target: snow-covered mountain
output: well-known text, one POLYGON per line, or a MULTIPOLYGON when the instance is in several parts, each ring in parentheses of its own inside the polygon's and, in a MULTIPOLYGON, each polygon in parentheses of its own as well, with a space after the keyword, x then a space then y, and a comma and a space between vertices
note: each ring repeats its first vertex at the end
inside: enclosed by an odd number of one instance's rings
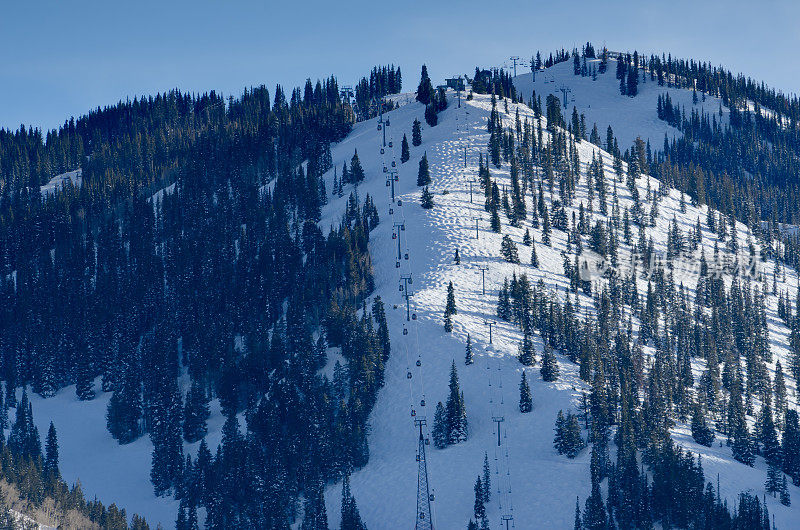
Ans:
MULTIPOLYGON (((567 250, 567 233, 554 228, 551 247, 542 244, 542 230, 524 222, 517 229, 504 222, 501 234, 491 231, 477 174, 479 154, 487 153, 487 122, 492 106, 490 97, 476 94, 471 101, 462 96, 460 108, 454 93, 448 91, 449 107, 440 113, 437 127, 424 126, 424 107, 407 93, 393 98, 401 106, 385 115, 386 130, 378 130, 376 119, 356 124, 348 138, 331 147, 336 170, 357 151, 367 179, 356 188, 345 186, 343 197, 331 197, 319 225, 325 230, 340 221, 351 192, 373 198, 382 220, 370 237, 376 292, 386 304, 393 351, 385 371, 385 383, 371 416, 370 459, 366 467, 352 474, 351 487, 365 524, 372 529, 413 527, 416 514, 418 433, 412 420, 426 417, 429 436, 436 402, 445 401, 451 364, 455 361, 468 414, 468 440, 441 450, 427 446, 429 481, 436 495, 433 505, 435 529, 464 529, 473 511, 473 485, 487 455, 491 466, 493 497, 486 509, 493 527, 499 527, 501 515, 513 514, 514 528, 572 528, 576 495, 582 505, 589 493, 589 449, 569 460, 553 449, 553 428, 558 410, 577 410, 588 385, 578 377, 578 366, 556 351, 560 372, 558 382, 543 383, 538 366, 525 369, 516 358, 522 335, 518 327, 496 318, 497 294, 505 279, 524 273, 563 300, 570 283, 564 274, 562 252, 567 250), (421 188, 416 185, 418 162, 425 152, 430 164, 435 207, 429 210, 420 208, 421 188), (410 148, 410 161, 400 164, 400 145, 404 133, 410 138, 414 119, 423 122, 422 145, 410 148), (517 409, 518 385, 524 368, 533 393, 533 412, 524 415, 517 409), (453 282, 458 311, 450 334, 442 326, 448 282, 453 282), (519 248, 521 264, 511 264, 499 257, 503 235, 509 235, 519 248), (410 310, 417 318, 406 321, 406 301, 400 288, 402 276, 413 278, 410 310), (383 168, 394 162, 398 171, 394 204, 383 168), (527 228, 534 238, 540 267, 530 266, 531 247, 521 242, 527 228), (468 335, 475 354, 475 363, 466 367, 464 357, 468 335), (493 417, 503 416, 500 447, 493 417), (393 146, 381 152, 383 133, 393 146), (461 264, 453 262, 458 249, 461 264)), ((77 400, 72 386, 47 399, 31 396, 36 424, 43 433, 52 420, 58 429, 63 477, 70 483, 79 479, 88 498, 95 497, 145 516, 150 523, 173 527, 178 501, 154 497, 149 475, 152 445, 147 436, 121 447, 104 428, 109 393, 85 403, 77 400)), ((656 98, 665 92, 680 106, 692 107, 692 92, 643 82, 635 99, 620 95, 612 67, 597 78, 574 76, 569 61, 538 73, 534 84, 529 73, 515 78, 518 91, 527 102, 533 90, 544 99, 550 92, 562 98, 561 86, 571 89, 566 118, 574 105, 585 116, 588 130, 596 123, 602 138, 610 124, 624 151, 638 135, 656 147, 667 137, 681 133, 656 117, 656 98)), ((732 506, 741 491, 749 490, 762 498, 767 467, 761 457, 752 468, 736 462, 720 436, 711 448, 694 443, 687 424, 677 424, 672 438, 702 459, 707 481, 719 476, 722 494, 732 506)), ((716 235, 706 230, 707 207, 688 204, 682 212, 680 193, 672 189, 660 202, 657 225, 646 229, 658 252, 666 252, 668 228, 674 216, 684 234, 701 220, 706 256, 712 255, 716 235)), ((786 369, 790 364, 786 345, 789 331, 777 315, 777 295, 767 295, 767 307, 772 351, 786 369)), ((794 528, 800 520, 800 488, 789 486, 795 505, 787 508, 768 495, 765 499, 779 529, 794 528)), ((593 156, 601 156, 609 183, 615 177, 611 155, 585 140, 577 144, 583 176, 593 156)), ((500 100, 497 107, 506 126, 514 126, 517 111, 522 121, 534 121, 533 111, 525 105, 500 100)), ((342 485, 334 483, 325 492, 331 528, 338 526, 342 485)), ((212 452, 220 440, 223 417, 214 401, 207 439, 212 452)), ((569 219, 588 198, 585 176, 577 182, 575 203, 565 210, 569 219)), ((649 211, 648 190, 660 187, 656 180, 643 175, 637 182, 640 197, 649 211)), ((80 186, 80 171, 59 176, 42 188, 43 194, 69 180, 80 186)), ((490 169, 500 188, 510 186, 509 165, 490 169)), ((794 295, 798 272, 786 268, 780 286, 794 295)), ((631 195, 624 183, 617 183, 620 208, 632 206, 631 195)), ((679 278, 692 294, 697 281, 697 271, 685 270, 679 278)), ((721 101, 709 96, 697 103, 709 113, 719 112, 721 101)), ((789 405, 797 408, 796 381, 787 376, 789 405)), ((593 299, 580 293, 580 314, 594 311, 593 299)), ((762 272, 771 280, 775 264, 766 260, 762 272)), ((333 188, 334 170, 324 175, 328 191, 333 188)), ((738 224, 739 241, 747 241, 747 227, 738 224)), ((704 361, 694 360, 695 379, 702 373, 704 361)), ((169 186, 153 195, 154 202, 173 191, 169 186)), ((544 344, 535 336, 536 358, 540 358, 544 344)), ((620 244, 621 261, 630 254, 630 246, 620 244)), ((647 281, 639 277, 639 292, 646 292, 647 281)), ((185 448, 194 455, 197 444, 185 448)), ((595 211, 594 220, 607 218, 595 211)))
MULTIPOLYGON (((370 238, 377 294, 387 303, 393 354, 386 367, 386 382, 371 417, 370 462, 351 476, 351 488, 368 528, 413 528, 416 511, 417 465, 415 458, 418 434, 410 410, 432 422, 436 402, 445 402, 451 362, 457 366, 468 414, 469 440, 442 450, 427 446, 430 486, 436 491, 433 506, 435 528, 465 528, 473 510, 473 485, 482 468, 485 452, 489 457, 494 495, 487 509, 492 526, 499 528, 501 515, 512 514, 516 528, 572 528, 576 495, 584 502, 589 493, 589 450, 570 461, 553 449, 553 425, 559 409, 576 411, 587 386, 578 376, 578 366, 557 353, 561 375, 556 383, 543 383, 538 367, 524 368, 516 358, 522 335, 517 327, 496 318, 497 292, 505 279, 525 272, 534 286, 539 280, 562 301, 570 282, 564 275, 562 253, 567 247, 567 233, 554 229, 551 248, 541 244, 543 233, 526 222, 518 229, 503 223, 502 234, 491 232, 482 191, 477 183, 478 155, 487 151, 490 96, 479 95, 458 105, 454 93, 449 92, 449 107, 440 114, 437 127, 423 126, 423 144, 411 148, 411 159, 402 165, 397 158, 403 133, 410 138, 413 119, 423 120, 424 106, 414 101, 386 114, 386 135, 395 147, 380 155, 382 135, 375 120, 357 124, 350 136, 332 149, 337 169, 357 151, 367 177, 357 190, 361 199, 369 192, 381 212, 381 222, 370 238), (421 189, 416 185, 417 165, 424 152, 429 160, 436 206, 430 210, 420 208, 421 189), (526 369, 535 401, 532 414, 521 414, 516 406, 521 370, 526 369), (447 284, 453 282, 458 311, 451 334, 442 327, 447 284), (520 250, 521 265, 505 262, 500 256, 501 239, 509 234, 520 250), (398 167, 397 204, 392 204, 383 168, 395 159, 398 167), (409 304, 417 319, 408 323, 400 278, 413 275, 413 296, 409 304), (521 243, 526 228, 533 234, 541 267, 530 267, 530 247, 521 243), (465 367, 464 354, 468 334, 475 351, 475 364, 465 367), (493 416, 503 416, 500 448, 493 416), (482 294, 481 268, 485 266, 486 295, 482 294), (486 321, 498 321, 491 331, 493 343, 486 321), (401 234, 399 269, 397 234, 401 234), (395 223, 404 223, 404 230, 396 232, 395 223), (461 264, 453 263, 458 248, 461 264)), ((572 75, 571 64, 565 62, 539 74, 533 87, 528 75, 516 78, 517 88, 527 101, 533 88, 542 96, 568 85, 575 99, 569 102, 566 119, 573 104, 586 116, 588 130, 596 121, 602 137, 610 123, 624 150, 637 135, 660 146, 665 134, 681 134, 656 118, 656 97, 667 89, 642 83, 637 98, 620 97, 612 68, 596 80, 572 75)), ((677 424, 672 438, 702 459, 707 481, 719 475, 721 491, 732 507, 739 492, 749 490, 762 498, 767 467, 760 457, 753 468, 733 461, 730 448, 716 441, 710 449, 694 443, 687 424, 677 424)), ((701 219, 706 256, 712 255, 716 235, 706 229, 707 206, 680 208, 680 193, 673 189, 660 201, 658 225, 646 229, 658 252, 666 252, 667 234, 673 216, 685 233, 701 219)), ((788 366, 787 329, 777 315, 777 296, 768 295, 767 306, 772 351, 784 367, 788 366)), ((577 144, 583 175, 593 156, 601 156, 610 183, 613 178, 612 156, 585 140, 577 144)), ((800 518, 799 504, 787 508, 768 496, 766 502, 779 528, 792 528, 800 518)), ((517 111, 522 121, 535 119, 528 106, 501 101, 496 105, 506 126, 513 126, 517 111)), ((325 210, 321 226, 333 224, 343 212, 350 189, 345 189, 344 198, 332 200, 325 210)), ((325 495, 332 526, 338 523, 341 485, 331 485, 325 495)), ((566 208, 569 219, 587 199, 586 178, 580 178, 573 207, 566 208)), ((659 187, 657 180, 642 175, 636 183, 642 200, 659 187)), ((504 163, 501 169, 490 168, 501 189, 510 186, 509 166, 504 163)), ((686 270, 675 275, 693 294, 697 279, 697 271, 686 270)), ((617 183, 620 208, 632 206, 631 195, 624 183, 617 183)), ((691 106, 692 92, 670 88, 672 100, 691 106)), ((798 283, 797 271, 786 269, 783 290, 798 283)), ((592 299, 580 293, 580 312, 595 311, 592 299)), ((797 407, 794 379, 788 378, 790 407, 797 407)), ((707 111, 719 111, 719 101, 709 97, 703 104, 707 111)), ((775 263, 766 261, 762 271, 771 279, 775 263)), ((695 377, 700 377, 704 361, 694 360, 695 377)), ((739 224, 739 242, 747 239, 747 227, 739 224)), ((639 277, 639 292, 647 292, 647 281, 639 277)), ((325 176, 330 190, 334 176, 332 170, 325 176)), ((537 358, 544 347, 536 336, 537 358)), ((621 253, 628 256, 631 247, 621 244, 621 253)), ((790 486, 794 498, 800 489, 790 486)), ((595 212, 594 220, 606 217, 595 212)))

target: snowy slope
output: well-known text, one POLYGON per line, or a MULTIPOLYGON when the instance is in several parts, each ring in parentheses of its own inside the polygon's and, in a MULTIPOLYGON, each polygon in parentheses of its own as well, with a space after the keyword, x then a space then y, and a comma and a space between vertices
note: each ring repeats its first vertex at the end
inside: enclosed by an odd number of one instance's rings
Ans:
MULTIPOLYGON (((513 517, 518 528, 572 528, 576 494, 584 501, 589 492, 588 449, 572 461, 557 455, 552 447, 554 420, 559 409, 575 409, 585 384, 577 378, 577 367, 558 354, 561 376, 557 383, 543 383, 537 367, 527 370, 534 397, 534 412, 524 415, 517 412, 518 384, 522 368, 515 356, 522 336, 516 327, 498 322, 490 345, 486 320, 494 320, 498 286, 514 272, 526 272, 534 285, 539 278, 562 297, 567 281, 563 275, 561 253, 566 245, 566 234, 554 229, 552 249, 536 243, 541 269, 528 267, 530 249, 520 243, 527 223, 521 228, 502 227, 518 243, 522 265, 507 264, 498 258, 502 235, 491 232, 478 185, 474 203, 470 203, 468 180, 477 177, 477 154, 487 149, 486 123, 491 106, 488 97, 478 95, 459 110, 452 97, 450 107, 439 115, 439 125, 432 129, 424 125, 422 104, 410 103, 386 115, 392 121, 387 133, 394 141, 397 154, 403 133, 409 135, 414 117, 423 122, 423 145, 411 149, 411 160, 401 166, 397 192, 404 205, 389 216, 390 202, 383 173, 376 120, 358 124, 350 136, 332 149, 337 168, 357 150, 367 177, 357 190, 362 199, 367 192, 374 197, 382 221, 371 236, 371 250, 375 269, 376 293, 387 303, 393 354, 386 367, 386 384, 371 417, 370 463, 351 477, 351 487, 368 528, 413 528, 416 510, 417 436, 410 413, 411 406, 432 421, 434 403, 445 400, 450 363, 455 359, 469 416, 469 441, 439 451, 427 446, 431 486, 435 489, 434 516, 437 529, 464 528, 472 513, 474 480, 480 471, 485 450, 492 466, 494 498, 486 508, 494 528, 513 503, 513 517), (427 151, 437 207, 427 211, 419 206, 420 190, 415 184, 418 160, 427 151), (404 336, 405 306, 397 285, 400 273, 414 273, 412 309, 418 317, 404 336), (452 335, 443 331, 442 322, 447 282, 453 280, 458 308, 452 335), (405 221, 402 244, 410 259, 396 269, 396 240, 392 240, 393 222, 405 221), (503 449, 496 455, 496 433, 492 415, 503 414, 503 449), (471 367, 463 364, 466 334, 471 333, 476 361, 471 367), (480 265, 487 265, 485 297, 481 293, 480 265), (497 496, 497 476, 503 477, 504 495, 497 496), (460 249, 461 265, 453 264, 454 249, 460 249), (468 151, 468 168, 463 167, 463 147, 468 151), (475 239, 475 216, 479 219, 479 239, 475 239), (423 394, 428 407, 418 406, 423 394), (511 480, 511 494, 507 496, 507 479, 511 480), (423 367, 414 366, 419 355, 423 367)), ((707 480, 719 473, 723 492, 731 506, 740 491, 750 489, 762 497, 766 468, 761 458, 753 469, 733 461, 727 446, 707 448, 694 444, 685 425, 677 425, 674 438, 702 458, 707 480)), ((655 89, 646 111, 610 90, 593 96, 587 87, 584 100, 597 114, 588 121, 625 116, 612 124, 621 141, 644 131, 661 141, 666 125, 655 120, 655 89), (639 113, 653 116, 639 123, 639 113)), ((684 232, 699 219, 705 221, 706 209, 687 206, 686 213, 680 213, 678 191, 661 201, 658 227, 648 229, 659 251, 665 252, 667 227, 674 214, 684 232)), ((768 314, 773 350, 784 366, 788 366, 785 344, 788 331, 776 315, 777 298, 769 296, 768 314)), ((800 507, 785 508, 768 496, 769 509, 779 528, 791 528, 800 518, 800 507)), ((329 486, 326 497, 331 526, 338 524, 341 485, 329 486)), ((321 226, 328 226, 341 216, 350 186, 342 199, 332 200, 325 210, 321 226)), ((584 165, 599 148, 584 141, 577 147, 584 165)), ((500 188, 510 182, 506 164, 502 170, 490 169, 500 188)), ((512 120, 518 106, 522 118, 533 116, 527 107, 510 104, 505 120, 512 120)), ((579 184, 574 210, 586 197, 585 176, 579 184)), ((623 183, 618 188, 621 208, 632 203, 623 183)), ((709 256, 716 236, 704 230, 703 244, 709 256)), ((797 273, 788 269, 783 289, 797 284, 797 273)), ((692 293, 697 277, 690 271, 682 279, 692 293)), ((603 152, 607 180, 613 175, 610 157, 603 152)), ((647 177, 638 180, 641 197, 646 197, 647 177)), ((582 311, 591 309, 591 301, 581 294, 582 311)), ((541 230, 530 228, 535 241, 541 241, 541 230)), ((795 382, 788 377, 789 395, 794 396, 795 382)), ((740 242, 746 239, 745 226, 739 226, 740 242)), ((765 271, 770 279, 773 263, 766 263, 765 271)), ((790 487, 792 496, 798 498, 800 488, 790 487)), ((646 289, 646 282, 640 279, 639 290, 646 289)), ((326 183, 331 190, 332 170, 326 183)), ((574 80, 592 84, 591 78, 574 80)), ((543 346, 537 342, 537 357, 543 346)))
MULTIPOLYGON (((669 92, 672 103, 686 109, 687 115, 693 107, 699 112, 701 108, 706 114, 716 114, 716 119, 728 124, 729 109, 722 105, 723 117, 718 116, 721 100, 708 95, 703 102, 702 94, 698 92, 698 104, 692 105, 692 90, 659 86, 657 81, 651 81, 648 74, 645 82, 639 81, 637 96, 633 98, 619 94, 619 81, 615 76, 616 60, 609 60, 607 72, 597 75, 596 81, 590 77, 574 76, 573 71, 573 62, 568 60, 536 73, 535 83, 531 74, 519 75, 513 79, 519 95, 528 101, 534 90, 544 103, 548 94, 555 94, 562 103, 562 110, 567 121, 571 118, 573 106, 586 116, 587 137, 591 131, 593 124, 597 124, 600 136, 605 141, 607 126, 611 125, 622 151, 629 148, 638 135, 646 142, 649 140, 653 149, 662 147, 665 134, 671 139, 675 136, 682 136, 681 132, 659 119, 656 112, 658 96, 669 92), (563 94, 560 87, 569 87, 567 109, 563 110, 563 94)), ((588 67, 599 67, 599 59, 587 60, 588 67)))
MULTIPOLYGON (((86 499, 97 498, 107 505, 114 503, 126 510, 129 519, 135 514, 142 515, 154 529, 159 523, 165 528, 173 528, 179 503, 171 498, 159 498, 154 495, 150 477, 151 459, 153 447, 148 435, 126 445, 119 445, 106 430, 106 412, 111 393, 100 392, 99 378, 95 383, 96 398, 90 401, 80 401, 76 398, 74 386, 65 387, 54 396, 46 399, 34 393, 29 393, 35 423, 43 441, 52 420, 56 428, 59 442, 60 470, 65 481, 70 484, 80 481, 86 499)), ((224 419, 220 412, 218 400, 210 403, 211 416, 208 423, 207 443, 213 452, 221 439, 221 430, 224 419)), ((200 442, 184 445, 185 451, 195 456, 200 442)), ((15 409, 10 408, 9 417, 13 423, 15 409)), ((18 398, 22 395, 18 389, 18 398)))
POLYGON ((40 187, 41 194, 45 197, 50 194, 54 194, 58 189, 63 187, 69 183, 77 187, 80 187, 82 183, 82 169, 78 169, 57 175, 50 179, 47 184, 40 187))

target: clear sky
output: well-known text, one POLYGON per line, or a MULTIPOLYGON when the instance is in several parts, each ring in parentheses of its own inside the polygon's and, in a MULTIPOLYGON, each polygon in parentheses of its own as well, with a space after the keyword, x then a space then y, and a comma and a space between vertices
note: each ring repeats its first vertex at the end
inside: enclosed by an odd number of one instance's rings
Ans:
POLYGON ((125 98, 176 88, 195 93, 212 89, 237 96, 244 86, 280 83, 289 88, 307 79, 335 74, 342 84, 352 84, 374 65, 392 63, 402 66, 405 89, 412 89, 418 80, 420 65, 425 61, 435 82, 453 74, 471 73, 475 66, 501 66, 512 54, 528 59, 537 49, 547 52, 560 47, 571 48, 586 41, 615 50, 663 51, 708 60, 762 80, 787 92, 800 93, 800 69, 798 62, 800 3, 795 0, 730 1, 583 1, 434 1, 419 2, 284 0, 277 2, 200 0, 115 2, 74 0, 45 2, 31 0, 4 3, 0 8, 0 127, 17 127, 20 123, 52 129, 68 118, 125 98))

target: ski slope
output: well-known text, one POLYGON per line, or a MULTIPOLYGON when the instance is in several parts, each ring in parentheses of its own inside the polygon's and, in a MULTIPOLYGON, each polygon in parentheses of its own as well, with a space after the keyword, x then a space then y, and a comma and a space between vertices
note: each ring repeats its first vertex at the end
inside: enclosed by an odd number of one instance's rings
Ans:
MULTIPOLYGON (((477 95, 458 109, 452 93, 449 107, 439 115, 439 124, 433 128, 425 126, 423 105, 412 102, 386 114, 392 125, 386 130, 398 157, 403 132, 410 138, 413 118, 423 122, 423 145, 411 148, 411 160, 401 166, 396 191, 404 206, 389 216, 390 200, 385 180, 375 119, 356 125, 351 135, 332 149, 337 169, 357 151, 367 179, 357 188, 361 200, 369 192, 380 211, 381 223, 370 236, 377 292, 387 304, 393 354, 386 366, 386 382, 371 417, 370 462, 351 476, 351 488, 368 528, 413 528, 416 514, 417 463, 415 459, 418 435, 409 412, 412 406, 431 423, 436 402, 446 400, 450 364, 455 359, 468 414, 469 440, 439 451, 428 445, 428 471, 435 498, 433 505, 435 528, 464 529, 473 511, 473 486, 487 451, 491 465, 493 497, 486 509, 493 527, 499 527, 502 514, 513 513, 516 528, 572 528, 576 494, 583 504, 589 493, 589 449, 573 460, 558 455, 552 447, 554 420, 559 409, 574 410, 587 386, 578 378, 576 366, 557 353, 561 375, 556 383, 543 383, 538 366, 526 369, 534 398, 533 413, 518 413, 518 386, 523 366, 515 359, 522 336, 517 328, 495 318, 498 287, 513 273, 526 273, 533 285, 540 279, 562 298, 568 283, 563 274, 561 253, 566 247, 566 234, 553 229, 551 249, 541 244, 541 230, 530 228, 530 221, 515 229, 504 221, 502 234, 491 233, 480 187, 473 184, 474 202, 470 202, 469 180, 477 177, 478 153, 487 150, 486 125, 491 106, 489 97, 477 95), (422 210, 416 180, 418 161, 427 151, 436 205, 432 210, 422 210), (442 324, 447 282, 453 281, 458 310, 452 333, 445 333, 442 324), (416 322, 406 323, 405 304, 398 287, 399 275, 413 273, 411 309, 417 316, 416 322), (522 265, 507 264, 498 256, 503 234, 510 234, 518 246, 522 265), (527 226, 537 242, 540 270, 529 266, 530 249, 520 242, 527 226), (392 224, 403 220, 402 251, 410 256, 396 269, 397 247, 392 224), (472 339, 476 364, 464 366, 464 350, 468 332, 472 339), (497 452, 496 429, 491 417, 503 415, 503 447, 497 452), (488 266, 485 297, 481 292, 480 266, 488 266), (498 320, 490 344, 487 320, 498 320), (461 265, 453 264, 454 249, 460 249, 461 265), (497 495, 497 477, 502 477, 503 495, 497 495), (414 367, 419 354, 423 366, 414 367), (428 406, 418 406, 423 395, 428 406), (467 151, 467 165, 464 169, 464 147, 467 151), (401 333, 407 323, 409 335, 401 333)), ((604 89, 599 77, 596 94, 576 88, 576 104, 584 104, 589 126, 609 119, 620 140, 650 135, 661 143, 664 132, 679 133, 656 119, 656 84, 639 85, 644 93, 633 100, 604 89)), ((760 457, 753 469, 732 460, 730 449, 717 443, 711 449, 694 444, 686 425, 677 424, 673 438, 702 458, 707 480, 720 476, 722 492, 732 507, 740 491, 750 489, 761 498, 767 468, 760 457)), ((700 218, 704 225, 703 244, 709 256, 716 236, 705 229, 706 208, 687 205, 685 214, 680 211, 680 194, 674 190, 660 202, 657 228, 647 228, 658 251, 665 252, 667 229, 674 215, 684 233, 700 218)), ((777 297, 769 295, 767 307, 773 353, 788 367, 787 330, 777 316, 777 297)), ((788 508, 767 496, 768 507, 779 528, 793 528, 800 519, 800 503, 788 508)), ((331 485, 325 494, 331 527, 338 525, 342 485, 331 485)), ((347 186, 342 199, 334 198, 325 209, 321 227, 339 220, 352 186, 347 186)), ((522 119, 533 117, 527 106, 510 104, 505 115, 502 101, 497 106, 509 126, 518 108, 522 119)), ((583 167, 600 148, 583 141, 578 146, 583 167)), ((490 168, 500 187, 511 185, 506 163, 501 170, 490 168)), ((582 176, 573 208, 567 208, 568 217, 586 197, 586 179, 582 176)), ((798 279, 796 271, 788 270, 778 289, 794 288, 798 279)), ((688 270, 680 279, 692 294, 697 276, 688 270)), ((632 204, 627 188, 618 186, 620 208, 632 204)), ((614 175, 609 154, 602 153, 608 185, 614 175)), ((787 377, 791 406, 796 407, 794 379, 787 377)), ((646 209, 647 176, 637 181, 646 209)), ((580 294, 582 311, 594 310, 590 299, 580 294)), ((740 243, 746 241, 746 227, 738 225, 740 243)), ((800 499, 800 489, 790 486, 792 499, 800 499)), ((703 360, 695 360, 694 371, 700 375, 703 360)), ((332 188, 333 170, 326 175, 328 189, 332 188)), ((766 263, 764 271, 770 279, 773 263, 766 263)), ((590 78, 575 77, 576 83, 593 83, 590 78)), ((638 288, 646 293, 647 283, 640 278, 638 288)), ((540 341, 536 342, 537 360, 543 349, 540 341)), ((653 190, 659 188, 656 179, 649 179, 653 190)), ((621 245, 621 261, 629 247, 621 245)), ((683 104, 681 94, 670 96, 683 104)), ((571 63, 554 67, 571 69, 571 63)))
MULTIPOLYGON (((527 102, 534 91, 544 104, 548 93, 557 96, 562 103, 562 110, 566 121, 571 118, 573 106, 586 117, 587 138, 596 122, 601 139, 605 142, 607 126, 611 125, 622 152, 630 148, 637 136, 650 143, 653 149, 661 149, 665 135, 670 139, 683 136, 681 132, 659 119, 656 112, 658 96, 668 93, 674 105, 685 108, 688 116, 692 108, 716 116, 717 121, 727 124, 729 119, 729 109, 723 105, 721 99, 709 96, 703 101, 702 94, 698 92, 698 103, 693 106, 691 90, 660 86, 647 75, 643 83, 641 70, 637 96, 631 97, 619 94, 619 80, 615 77, 616 61, 609 58, 607 72, 597 75, 596 81, 589 77, 574 76, 572 60, 563 62, 536 73, 535 83, 532 74, 519 75, 513 79, 518 94, 527 102), (569 89, 567 106, 564 111, 562 86, 569 89), (718 114, 722 107, 722 117, 718 114)), ((599 68, 600 59, 587 59, 587 67, 599 68)))

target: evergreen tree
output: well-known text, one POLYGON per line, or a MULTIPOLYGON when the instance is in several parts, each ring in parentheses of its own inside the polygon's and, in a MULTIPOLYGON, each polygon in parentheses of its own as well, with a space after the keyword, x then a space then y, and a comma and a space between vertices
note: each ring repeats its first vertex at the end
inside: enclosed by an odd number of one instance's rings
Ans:
POLYGON ((540 371, 542 377, 544 381, 549 382, 556 381, 559 376, 559 369, 557 361, 551 347, 546 344, 542 359, 542 364, 540 371))
POLYGON ((444 449, 449 443, 449 438, 447 420, 447 415, 444 406, 440 400, 437 405, 434 418, 434 423, 432 431, 432 435, 434 446, 438 449, 444 449))
POLYGON ((435 206, 434 199, 432 194, 429 190, 428 186, 425 186, 422 191, 421 198, 421 207, 424 209, 431 209, 435 206))
POLYGON ((362 521, 354 498, 350 491, 349 480, 349 474, 344 476, 342 490, 342 502, 341 515, 340 530, 366 530, 366 527, 362 521))
POLYGON ((201 386, 197 382, 193 381, 191 387, 187 393, 184 411, 183 434, 184 439, 189 443, 193 443, 203 438, 207 432, 207 427, 206 422, 210 415, 207 398, 205 393, 201 386))
POLYGON ((536 246, 535 241, 531 246, 531 265, 535 268, 539 268, 539 260, 536 251, 536 246))
POLYGON ((358 156, 357 150, 356 149, 352 158, 351 157, 350 176, 351 182, 357 184, 363 181, 365 177, 365 175, 358 156))
POLYGON ((473 352, 470 334, 468 333, 466 346, 465 351, 465 364, 470 365, 474 363, 473 352))
POLYGON ((449 394, 445 406, 447 431, 448 435, 447 439, 449 444, 454 444, 467 440, 467 420, 463 397, 459 387, 459 380, 454 360, 451 365, 449 388, 449 394))
POLYGON ((711 446, 714 440, 714 433, 708 426, 702 410, 699 404, 695 404, 693 412, 691 424, 692 436, 696 442, 707 447, 711 446))
POLYGON ((446 332, 452 332, 452 315, 457 314, 456 302, 455 301, 454 288, 451 280, 447 288, 446 307, 445 305, 444 318, 445 323, 444 326, 446 332))
POLYGON ((527 380, 525 371, 523 369, 521 380, 519 387, 520 394, 519 401, 519 408, 520 412, 524 413, 528 413, 532 411, 532 396, 530 388, 527 380))
POLYGON ((516 244, 511 239, 509 235, 504 235, 502 240, 501 247, 501 254, 505 261, 516 264, 520 263, 516 244))
POLYGON ((417 181, 417 186, 426 186, 430 184, 431 180, 428 161, 427 157, 427 153, 424 153, 422 158, 420 159, 419 166, 417 181))
POLYGON ((482 520, 486 518, 486 512, 484 500, 484 490, 480 476, 478 476, 474 486, 474 500, 473 515, 476 520, 482 520))
POLYGON ((410 154, 408 141, 405 132, 401 142, 401 158, 400 156, 401 163, 406 163, 410 158, 410 154))
POLYGON ((488 457, 488 453, 486 451, 484 454, 484 459, 482 473, 483 497, 484 503, 490 502, 491 498, 491 474, 488 457))
POLYGON ((523 341, 521 345, 518 358, 521 364, 528 366, 534 366, 536 361, 535 358, 535 349, 529 333, 524 333, 523 337, 523 341))
POLYGON ((422 141, 421 126, 421 122, 415 118, 412 124, 412 145, 416 147, 421 145, 422 141))
POLYGON ((53 479, 60 477, 59 464, 59 452, 56 428, 51 420, 49 427, 45 447, 45 458, 42 470, 44 476, 53 479))
POLYGON ((422 104, 427 105, 431 102, 434 95, 434 90, 428 74, 427 67, 423 63, 421 70, 421 78, 417 89, 416 100, 422 104))

